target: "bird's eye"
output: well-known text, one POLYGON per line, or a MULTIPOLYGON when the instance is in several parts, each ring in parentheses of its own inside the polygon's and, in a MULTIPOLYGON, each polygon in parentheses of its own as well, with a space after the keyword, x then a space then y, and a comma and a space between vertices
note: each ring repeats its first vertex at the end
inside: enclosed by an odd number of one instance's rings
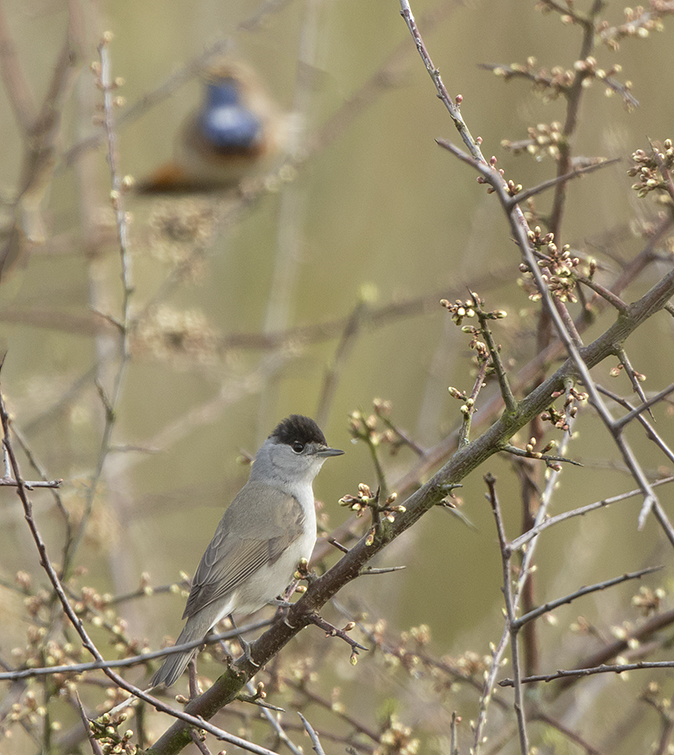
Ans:
POLYGON ((295 453, 299 454, 303 451, 305 446, 302 442, 298 441, 294 441, 292 445, 292 449, 295 453))

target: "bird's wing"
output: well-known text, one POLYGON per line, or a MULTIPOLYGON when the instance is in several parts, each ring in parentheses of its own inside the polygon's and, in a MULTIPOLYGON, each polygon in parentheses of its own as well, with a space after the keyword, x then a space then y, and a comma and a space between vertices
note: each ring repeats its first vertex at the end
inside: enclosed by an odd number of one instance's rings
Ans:
POLYGON ((227 509, 196 571, 183 616, 189 618, 210 604, 224 597, 238 587, 253 573, 265 564, 273 564, 291 543, 303 533, 304 512, 296 498, 278 489, 259 482, 248 482, 227 509))

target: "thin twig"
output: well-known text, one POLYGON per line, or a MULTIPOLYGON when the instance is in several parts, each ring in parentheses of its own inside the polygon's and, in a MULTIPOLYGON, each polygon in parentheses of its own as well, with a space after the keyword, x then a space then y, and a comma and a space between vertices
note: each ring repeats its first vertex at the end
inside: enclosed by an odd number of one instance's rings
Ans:
POLYGON ((455 103, 451 98, 440 75, 439 71, 433 63, 421 35, 410 6, 409 0, 400 0, 401 14, 415 42, 418 51, 427 70, 435 85, 439 98, 445 106, 461 137, 474 159, 485 162, 481 152, 478 141, 473 138, 461 114, 459 103, 455 103))
MULTIPOLYGON (((634 390, 644 404, 647 400, 635 370, 633 368, 624 348, 620 348, 618 352, 618 357, 626 372, 634 390)), ((655 419, 649 406, 648 411, 652 419, 655 419)))
POLYGON ((316 732, 312 726, 302 714, 302 713, 298 711, 298 715, 300 718, 306 730, 309 735, 312 742, 312 746, 315 751, 317 755, 325 755, 324 751, 321 745, 320 741, 316 732))
POLYGON ((457 732, 457 719, 458 719, 456 711, 453 711, 451 720, 450 741, 450 755, 459 755, 458 741, 457 732))
POLYGON ((588 287, 614 307, 619 313, 627 314, 629 311, 629 305, 611 291, 590 278, 589 278, 576 272, 574 274, 577 281, 588 287))
POLYGON ((546 603, 518 618, 514 622, 515 626, 519 628, 525 624, 555 609, 560 606, 567 604, 578 598, 594 592, 600 591, 632 579, 639 579, 643 576, 661 570, 661 566, 650 567, 634 572, 630 573, 582 588, 564 597, 546 603))
POLYGON ((606 167, 621 161, 621 158, 613 158, 611 159, 602 159, 598 162, 581 168, 574 169, 567 173, 542 182, 530 189, 519 192, 511 198, 510 204, 522 203, 531 197, 556 186, 557 184, 570 180, 606 167))
MULTIPOLYGON (((555 680, 590 676, 598 674, 611 673, 619 674, 635 670, 668 669, 674 668, 674 661, 663 661, 647 662, 643 661, 631 664, 603 665, 589 668, 562 670, 546 675, 543 674, 524 677, 520 680, 522 684, 531 683, 544 682, 548 683, 555 680)), ((498 683, 502 687, 514 687, 514 679, 505 678, 498 683)))
MULTIPOLYGON (((588 513, 618 502, 640 495, 641 491, 638 488, 630 491, 589 504, 538 522, 535 526, 512 541, 510 545, 513 550, 519 550, 546 529, 568 519, 578 516, 583 516, 588 513)), ((674 475, 651 483, 653 487, 674 482, 674 475)))
MULTIPOLYGON (((261 715, 272 728, 281 742, 283 742, 294 755, 303 755, 302 751, 288 736, 284 728, 274 714, 265 707, 261 707, 261 715)), ((246 684, 246 688, 251 695, 255 695, 256 691, 250 681, 246 684)))
POLYGON ((512 551, 507 541, 499 504, 495 488, 496 478, 489 472, 484 478, 489 490, 487 495, 495 519, 501 554, 502 564, 503 593, 505 601, 506 619, 506 627, 509 633, 512 658, 511 663, 513 671, 515 695, 514 704, 518 727, 521 755, 529 755, 529 747, 523 696, 523 692, 520 682, 521 673, 519 655, 518 633, 520 626, 516 619, 516 605, 513 598, 511 571, 511 557, 512 551))
POLYGON ((15 680, 64 673, 78 674, 88 671, 131 667, 137 665, 145 664, 150 661, 207 645, 213 644, 242 635, 246 633, 267 627, 273 623, 273 619, 256 622, 234 629, 225 632, 208 635, 206 638, 168 647, 160 650, 118 660, 100 660, 75 664, 66 664, 43 667, 36 667, 4 672, 0 672, 0 680, 15 680))
MULTIPOLYGON (((657 433, 649 422, 644 418, 642 413, 638 413, 637 419, 647 432, 647 437, 654 442, 667 457, 670 461, 674 463, 674 451, 667 445, 662 437, 657 433)), ((634 408, 630 403, 611 391, 598 384, 598 390, 605 395, 613 399, 617 403, 630 411, 634 408)))
POLYGON ((511 413, 517 411, 517 402, 511 389, 505 368, 500 356, 500 352, 494 340, 488 324, 489 319, 482 308, 482 304, 477 294, 471 292, 474 308, 479 320, 481 333, 485 340, 491 359, 491 365, 496 373, 501 393, 507 412, 511 413))
POLYGON ((87 716, 77 690, 74 690, 72 694, 78 708, 84 728, 86 732, 94 755, 103 755, 103 752, 99 742, 95 739, 89 718, 87 716))
POLYGON ((642 398, 643 403, 638 406, 619 419, 614 421, 613 426, 618 431, 622 430, 625 426, 644 411, 649 410, 650 412, 650 407, 661 401, 664 398, 674 392, 674 384, 670 384, 669 386, 653 396, 649 399, 642 398))
POLYGON ((351 648, 351 656, 354 657, 358 655, 358 650, 368 651, 368 648, 362 645, 349 636, 347 632, 349 628, 353 628, 353 624, 347 625, 347 629, 340 629, 334 626, 317 614, 308 615, 309 623, 316 625, 326 633, 326 636, 333 637, 338 637, 348 644, 351 648))
POLYGON ((509 443, 502 446, 502 451, 516 456, 533 460, 542 460, 548 462, 554 462, 567 463, 576 466, 582 467, 583 465, 579 462, 562 456, 558 456, 532 451, 530 452, 524 449, 518 448, 509 443))
POLYGON ((472 424, 472 418, 476 408, 476 400, 483 386, 487 371, 489 367, 489 363, 486 359, 480 366, 477 377, 474 383, 471 393, 466 402, 462 407, 462 412, 463 418, 461 427, 458 434, 457 447, 460 449, 468 445, 470 439, 470 435, 472 424))
POLYGON ((211 755, 210 751, 196 730, 190 728, 190 735, 195 745, 200 752, 204 755, 211 755))

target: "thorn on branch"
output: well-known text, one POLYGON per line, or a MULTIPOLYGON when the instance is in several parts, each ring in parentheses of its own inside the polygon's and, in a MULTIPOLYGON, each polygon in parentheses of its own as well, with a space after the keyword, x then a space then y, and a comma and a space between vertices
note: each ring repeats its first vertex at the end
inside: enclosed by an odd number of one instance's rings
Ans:
POLYGON ((374 567, 368 567, 360 571, 360 575, 375 575, 389 573, 398 571, 406 569, 406 566, 402 565, 401 566, 385 567, 378 568, 374 567))

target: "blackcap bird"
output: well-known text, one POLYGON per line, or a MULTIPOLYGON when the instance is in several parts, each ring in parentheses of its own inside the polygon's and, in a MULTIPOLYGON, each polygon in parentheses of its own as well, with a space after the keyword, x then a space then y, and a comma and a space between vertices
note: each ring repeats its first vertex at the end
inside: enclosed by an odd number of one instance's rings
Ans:
MULTIPOLYGON (((291 415, 280 423, 262 445, 254 460, 248 481, 227 508, 197 568, 183 616, 187 621, 176 643, 181 644, 203 638, 218 621, 232 614, 251 614, 283 593, 290 583, 301 559, 309 560, 315 544, 317 532, 312 483, 327 458, 342 455, 343 451, 329 447, 322 432, 312 419, 299 415, 291 415)), ((192 650, 168 656, 151 681, 152 687, 163 685, 169 687, 179 678, 196 651, 192 650)))

